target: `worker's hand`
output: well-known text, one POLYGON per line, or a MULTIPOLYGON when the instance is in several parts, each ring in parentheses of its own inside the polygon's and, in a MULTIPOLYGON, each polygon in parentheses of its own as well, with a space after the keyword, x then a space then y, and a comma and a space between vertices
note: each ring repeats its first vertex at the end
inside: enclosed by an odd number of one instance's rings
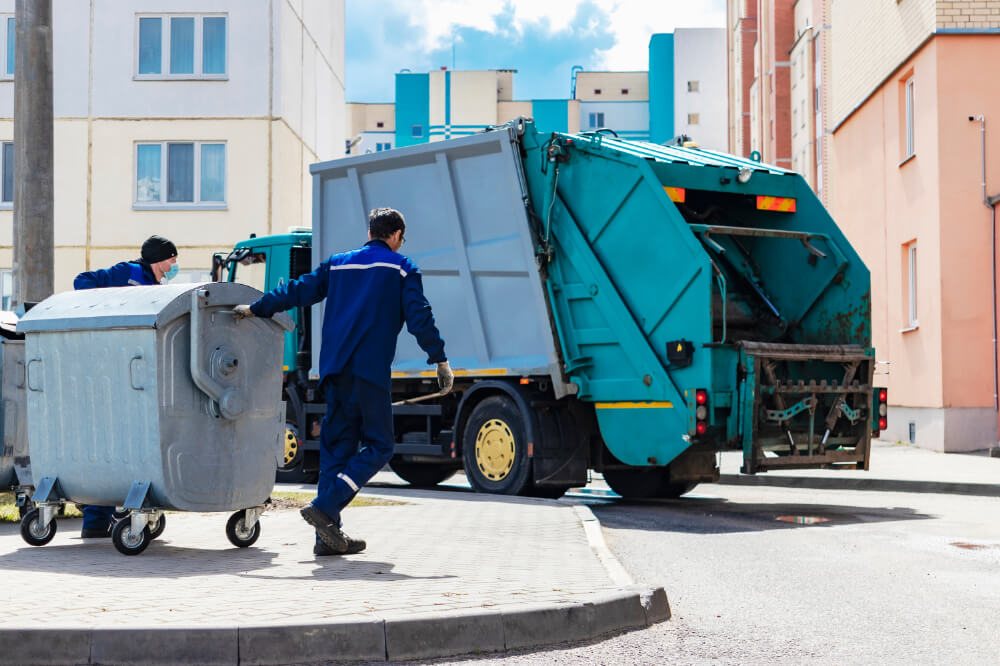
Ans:
POLYGON ((439 388, 442 393, 446 393, 450 392, 453 386, 454 379, 454 375, 451 369, 448 361, 444 361, 437 364, 437 377, 439 388))
POLYGON ((245 304, 234 306, 233 310, 234 314, 234 319, 238 321, 245 318, 253 318, 255 315, 251 310, 249 305, 245 304))

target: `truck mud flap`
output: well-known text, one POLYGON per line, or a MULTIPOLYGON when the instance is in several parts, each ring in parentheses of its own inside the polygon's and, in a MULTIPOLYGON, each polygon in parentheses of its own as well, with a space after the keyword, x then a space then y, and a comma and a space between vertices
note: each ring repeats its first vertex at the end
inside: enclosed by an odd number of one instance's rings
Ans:
POLYGON ((741 472, 749 474, 784 469, 822 468, 839 469, 868 469, 872 428, 872 379, 874 371, 874 350, 855 345, 807 345, 768 343, 744 341, 740 343, 740 424, 744 462, 741 472))

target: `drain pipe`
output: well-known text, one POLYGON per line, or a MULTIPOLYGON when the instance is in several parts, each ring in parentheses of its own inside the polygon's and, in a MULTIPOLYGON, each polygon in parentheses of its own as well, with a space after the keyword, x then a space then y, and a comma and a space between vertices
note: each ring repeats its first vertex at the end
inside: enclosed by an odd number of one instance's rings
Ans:
MULTIPOLYGON (((996 230, 996 206, 1000 201, 1000 194, 991 197, 986 195, 986 160, 985 117, 981 113, 979 116, 969 116, 970 121, 980 121, 981 147, 982 202, 991 212, 991 237, 992 259, 991 263, 992 289, 992 346, 994 390, 994 406, 998 427, 1000 427, 1000 388, 1000 379, 998 367, 997 332, 998 324, 997 301, 997 253, 996 230)), ((989 451, 992 457, 1000 457, 1000 440, 989 451)))

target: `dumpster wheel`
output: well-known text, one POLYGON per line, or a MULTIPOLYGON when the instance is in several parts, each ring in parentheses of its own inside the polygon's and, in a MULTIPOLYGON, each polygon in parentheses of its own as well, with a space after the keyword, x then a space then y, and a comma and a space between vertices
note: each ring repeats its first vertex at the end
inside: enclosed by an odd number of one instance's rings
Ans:
POLYGON ((37 507, 27 512, 21 520, 20 530, 22 538, 30 545, 35 546, 42 546, 50 542, 55 536, 57 529, 57 525, 55 520, 51 520, 48 525, 42 525, 41 520, 40 511, 37 507))
POLYGON ((226 535, 230 542, 235 546, 242 548, 248 547, 254 544, 260 536, 261 529, 259 520, 256 521, 252 527, 248 529, 246 525, 246 510, 241 510, 232 514, 227 522, 226 529, 226 535))
POLYGON ((138 555, 144 551, 152 540, 149 527, 145 525, 141 531, 135 532, 131 531, 132 520, 129 518, 116 522, 112 531, 112 540, 115 547, 119 552, 125 555, 138 555))

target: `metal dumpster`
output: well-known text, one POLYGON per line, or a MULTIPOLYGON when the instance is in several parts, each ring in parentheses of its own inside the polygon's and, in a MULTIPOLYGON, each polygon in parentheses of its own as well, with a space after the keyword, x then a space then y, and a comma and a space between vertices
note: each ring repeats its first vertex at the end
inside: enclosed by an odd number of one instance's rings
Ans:
POLYGON ((2 431, 2 444, 0 444, 0 491, 10 490, 18 487, 31 485, 31 476, 26 427, 26 417, 24 347, 24 341, 4 338, 0 340, 0 431, 2 431))
POLYGON ((163 530, 165 509, 202 512, 239 510, 231 517, 226 536, 237 546, 253 544, 261 530, 257 519, 273 487, 276 462, 283 444, 284 418, 281 385, 283 331, 291 326, 290 318, 235 320, 231 307, 254 300, 261 293, 246 285, 211 283, 99 289, 58 294, 35 306, 17 325, 25 335, 28 430, 36 488, 33 498, 38 507, 22 519, 22 535, 32 546, 47 543, 56 532, 52 514, 62 501, 123 507, 132 517, 116 523, 111 536, 119 552, 137 555, 163 530))

